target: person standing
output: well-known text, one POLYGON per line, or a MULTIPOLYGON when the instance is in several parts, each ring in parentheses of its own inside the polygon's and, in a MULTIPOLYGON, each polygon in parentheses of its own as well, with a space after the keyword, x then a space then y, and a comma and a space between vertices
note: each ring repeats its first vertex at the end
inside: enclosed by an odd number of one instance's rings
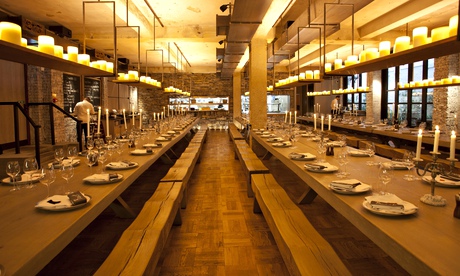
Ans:
MULTIPOLYGON (((88 111, 89 109, 90 115, 95 114, 94 107, 89 97, 85 97, 83 100, 77 103, 74 109, 74 114, 76 118, 82 121, 81 127, 84 134, 85 139, 85 143, 87 142, 87 138, 89 134, 87 130, 88 129, 88 125, 90 122, 88 119, 87 109, 88 111)), ((81 137, 81 132, 80 134, 77 126, 77 141, 80 141, 81 137)))
POLYGON ((331 104, 331 114, 338 114, 339 108, 339 104, 340 96, 337 95, 332 101, 331 104))

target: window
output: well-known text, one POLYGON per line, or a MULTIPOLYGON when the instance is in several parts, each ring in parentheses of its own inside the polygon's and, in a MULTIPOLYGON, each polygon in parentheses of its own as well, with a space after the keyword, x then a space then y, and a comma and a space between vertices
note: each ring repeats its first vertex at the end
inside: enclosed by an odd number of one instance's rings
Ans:
POLYGON ((419 61, 412 64, 407 64, 383 70, 382 77, 387 79, 382 81, 383 85, 383 91, 388 92, 382 96, 382 107, 381 114, 382 118, 386 118, 390 120, 397 119, 400 121, 407 120, 409 128, 417 126, 422 122, 427 122, 427 128, 431 128, 433 104, 433 88, 408 89, 400 88, 409 83, 429 78, 433 78, 434 74, 434 59, 430 59, 425 61, 419 61))
MULTIPOLYGON (((366 111, 366 97, 367 93, 362 92, 358 93, 347 94, 344 98, 344 106, 349 110, 361 110, 366 111)), ((363 73, 361 74, 357 74, 353 76, 349 76, 345 78, 345 82, 344 86, 347 88, 367 87, 367 73, 363 73)))

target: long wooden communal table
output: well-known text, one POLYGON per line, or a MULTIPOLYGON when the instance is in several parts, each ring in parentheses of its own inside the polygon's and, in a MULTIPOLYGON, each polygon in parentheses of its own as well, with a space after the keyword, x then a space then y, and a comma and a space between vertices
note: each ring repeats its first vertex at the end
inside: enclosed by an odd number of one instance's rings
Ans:
MULTIPOLYGON (((170 141, 162 141, 163 147, 154 149, 154 154, 141 156, 130 155, 127 145, 122 156, 123 160, 128 160, 139 163, 138 167, 133 169, 120 171, 108 171, 120 173, 124 176, 122 181, 113 184, 93 185, 84 183, 83 179, 90 174, 90 169, 85 163, 84 157, 79 157, 82 163, 75 168, 74 175, 70 181, 72 190, 78 190, 92 197, 90 203, 82 208, 63 212, 54 212, 35 210, 34 205, 46 196, 46 188, 39 183, 34 189, 22 189, 17 192, 10 192, 11 186, 0 185, 0 264, 5 267, 6 275, 35 275, 81 232, 91 222, 104 210, 110 205, 145 171, 174 145, 187 135, 199 120, 192 120, 190 124, 186 127, 170 141)), ((64 183, 58 171, 57 177, 51 188, 64 183)), ((100 167, 93 167, 93 173, 97 173, 100 167)), ((114 161, 118 156, 114 154, 114 161)))
MULTIPOLYGON (((288 169, 300 177, 308 186, 380 247, 412 275, 458 275, 460 268, 460 263, 458 255, 460 251, 460 220, 453 217, 455 202, 454 195, 459 192, 459 189, 436 187, 435 193, 442 196, 448 200, 447 207, 435 207, 423 204, 419 200, 421 196, 430 192, 430 187, 427 183, 420 181, 407 182, 402 179, 407 170, 394 171, 394 177, 388 188, 389 192, 393 193, 402 199, 417 205, 419 209, 416 214, 405 216, 391 217, 381 216, 371 213, 362 206, 365 196, 372 194, 348 195, 337 194, 329 189, 330 182, 337 179, 334 174, 309 172, 304 169, 305 161, 293 161, 288 156, 290 152, 308 152, 317 155, 316 143, 306 138, 300 138, 296 149, 286 148, 275 148, 263 138, 253 132, 251 136, 253 145, 257 147, 262 147, 286 165, 288 169)), ((350 177, 372 185, 378 182, 378 166, 367 166, 366 161, 382 162, 390 160, 377 156, 371 157, 351 157, 347 169, 351 173, 350 177)), ((333 156, 326 156, 326 161, 338 166, 338 163, 333 156)), ((335 152, 341 150, 336 147, 335 152)))

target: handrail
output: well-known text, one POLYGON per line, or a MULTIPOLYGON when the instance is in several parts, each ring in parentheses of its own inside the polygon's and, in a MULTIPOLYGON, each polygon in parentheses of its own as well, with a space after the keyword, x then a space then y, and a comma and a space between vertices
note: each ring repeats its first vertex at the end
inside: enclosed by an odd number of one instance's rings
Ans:
POLYGON ((33 106, 45 105, 49 106, 50 123, 51 127, 51 137, 52 145, 56 145, 55 138, 54 121, 54 117, 53 108, 54 108, 70 118, 70 119, 74 120, 77 124, 77 139, 79 146, 79 151, 83 151, 83 146, 81 137, 82 131, 82 126, 81 128, 82 121, 73 116, 72 114, 64 110, 64 109, 52 102, 39 102, 37 103, 29 103, 26 105, 33 106))
POLYGON ((14 122, 15 144, 15 153, 18 154, 20 153, 19 128, 18 109, 20 110, 26 119, 32 126, 34 128, 35 140, 35 157, 37 161, 37 162, 40 166, 40 149, 39 132, 39 128, 41 128, 41 126, 36 124, 31 117, 27 114, 25 109, 21 106, 19 102, 0 102, 0 105, 6 105, 4 106, 9 105, 13 106, 14 122))

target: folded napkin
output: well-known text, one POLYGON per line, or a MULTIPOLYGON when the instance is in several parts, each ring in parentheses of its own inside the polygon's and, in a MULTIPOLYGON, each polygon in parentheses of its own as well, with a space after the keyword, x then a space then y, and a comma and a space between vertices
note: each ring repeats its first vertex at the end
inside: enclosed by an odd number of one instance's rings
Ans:
POLYGON ((155 143, 151 144, 144 144, 143 146, 144 148, 155 147, 160 147, 163 145, 160 143, 155 143))
POLYGON ((292 158, 299 158, 297 159, 306 158, 314 158, 315 156, 309 153, 299 153, 293 152, 289 154, 289 157, 292 158))
POLYGON ((322 170, 327 168, 330 164, 328 163, 308 163, 304 164, 304 167, 311 170, 322 170))
POLYGON ((151 149, 150 152, 148 150, 144 149, 136 149, 130 152, 133 154, 141 154, 152 153, 151 149))
POLYGON ((355 179, 347 179, 345 180, 336 180, 331 182, 331 187, 334 188, 347 190, 351 190, 361 184, 361 183, 359 180, 355 179))
POLYGON ((87 177, 82 180, 87 181, 100 181, 102 182, 111 180, 109 174, 105 173, 106 174, 94 174, 87 177))
POLYGON ((41 201, 36 204, 36 207, 46 209, 62 209, 69 208, 73 206, 84 204, 88 202, 88 198, 82 193, 78 191, 77 192, 73 192, 67 195, 54 195, 47 198, 41 201))
POLYGON ((267 139, 267 141, 272 142, 280 142, 284 140, 283 138, 279 137, 275 137, 267 139))
POLYGON ((157 137, 156 140, 160 141, 164 141, 169 140, 167 138, 163 137, 157 137))
POLYGON ((122 161, 120 162, 111 162, 107 165, 110 167, 116 167, 123 168, 133 166, 137 165, 136 164, 136 163, 128 161, 122 161))
POLYGON ((387 194, 385 195, 378 195, 365 197, 365 200, 369 203, 372 208, 384 211, 397 212, 406 212, 418 209, 418 207, 411 203, 404 201, 395 195, 393 194, 387 194))
POLYGON ((285 146, 287 147, 292 145, 292 143, 288 141, 284 141, 286 142, 282 142, 274 143, 273 146, 276 146, 281 147, 285 146))
POLYGON ((168 134, 176 134, 176 131, 167 131, 168 134))

